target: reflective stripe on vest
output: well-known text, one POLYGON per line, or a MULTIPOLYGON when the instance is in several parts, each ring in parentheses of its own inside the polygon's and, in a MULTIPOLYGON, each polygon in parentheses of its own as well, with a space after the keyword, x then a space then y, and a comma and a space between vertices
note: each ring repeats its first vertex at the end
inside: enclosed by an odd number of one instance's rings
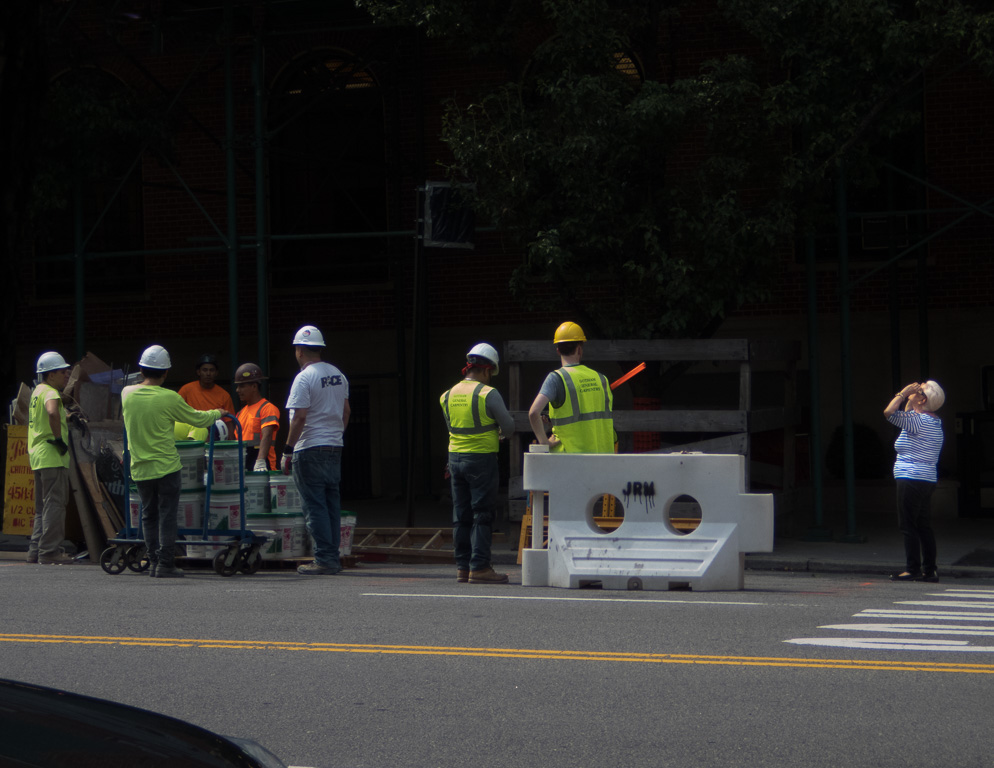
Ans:
POLYGON ((278 421, 274 420, 264 425, 261 421, 263 408, 270 403, 266 399, 260 400, 254 413, 249 413, 248 424, 243 426, 243 442, 249 445, 256 446, 260 444, 262 431, 266 426, 275 425, 278 427, 278 421), (259 428, 258 432, 252 431, 251 426, 254 422, 259 428))
POLYGON ((495 419, 487 415, 485 407, 485 400, 492 388, 480 382, 466 380, 456 385, 441 396, 440 403, 446 415, 449 426, 450 439, 448 451, 455 453, 495 453, 499 449, 498 426, 495 419))
POLYGON ((614 434, 612 412, 612 394, 606 376, 581 365, 564 367, 556 371, 564 383, 566 394, 565 402, 558 408, 550 405, 550 419, 554 433, 562 443, 562 450, 568 453, 614 453, 614 434))

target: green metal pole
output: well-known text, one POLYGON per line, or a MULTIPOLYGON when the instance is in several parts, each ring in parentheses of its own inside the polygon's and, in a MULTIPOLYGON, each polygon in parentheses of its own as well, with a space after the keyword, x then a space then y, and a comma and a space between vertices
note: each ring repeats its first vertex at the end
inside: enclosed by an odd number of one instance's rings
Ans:
MULTIPOLYGON (((413 310, 412 323, 411 408, 409 414, 410 430, 408 435, 407 498, 407 526, 413 526, 415 518, 416 472, 418 465, 417 438, 421 429, 421 471, 426 474, 430 463, 430 433, 428 423, 428 401, 427 384, 429 377, 428 353, 425 328, 428 309, 424 305, 428 295, 425 283, 427 276, 422 236, 423 226, 417 221, 423 214, 422 196, 416 192, 415 229, 413 268, 414 282, 412 293, 413 310)), ((425 184, 424 165, 424 87, 423 52, 420 33, 415 31, 417 77, 416 110, 416 142, 414 167, 419 186, 425 184)))
POLYGON ((846 182, 844 162, 840 161, 838 170, 837 187, 838 251, 838 277, 840 304, 840 338, 842 389, 842 418, 844 449, 845 492, 847 516, 847 526, 844 541, 853 542, 863 541, 856 533, 854 458, 853 447, 851 344, 850 292, 848 268, 848 232, 846 182))
POLYGON ((929 316, 928 308, 927 261, 927 250, 923 248, 918 251, 917 268, 918 290, 918 316, 919 348, 921 380, 927 380, 930 376, 929 316))
POLYGON ((223 18, 225 85, 225 116, 227 228, 227 260, 229 311, 229 362, 232 372, 239 362, 237 259, 238 255, 235 143, 235 124, 233 82, 233 57, 234 37, 233 28, 234 0, 225 0, 223 18))
POLYGON ((900 322, 900 301, 899 282, 900 274, 899 263, 893 261, 897 250, 895 239, 894 201, 894 175, 892 170, 887 169, 887 200, 889 229, 889 259, 892 263, 889 272, 889 310, 890 320, 892 388, 895 392, 901 389, 904 384, 901 379, 901 345, 900 322))
POLYGON ((262 18, 257 20, 254 50, 253 73, 255 123, 254 139, 255 173, 256 258, 257 301, 257 329, 258 363, 266 373, 270 373, 269 347, 268 286, 266 225, 267 221, 265 190, 264 80, 263 56, 262 18))
MULTIPOLYGON (((85 285, 84 256, 81 170, 79 164, 78 154, 74 163, 73 177, 74 237, 74 292, 75 314, 75 344, 76 360, 81 360, 85 352, 85 285)), ((77 140, 76 145, 77 154, 82 151, 77 140)))
POLYGON ((810 401, 809 451, 811 459, 810 466, 813 486, 814 524, 807 532, 806 539, 812 541, 831 541, 831 531, 824 523, 824 511, 823 496, 824 490, 821 447, 821 413, 820 390, 821 373, 820 358, 820 341, 817 312, 817 287, 815 263, 815 245, 813 235, 807 235, 805 242, 807 280, 810 401))

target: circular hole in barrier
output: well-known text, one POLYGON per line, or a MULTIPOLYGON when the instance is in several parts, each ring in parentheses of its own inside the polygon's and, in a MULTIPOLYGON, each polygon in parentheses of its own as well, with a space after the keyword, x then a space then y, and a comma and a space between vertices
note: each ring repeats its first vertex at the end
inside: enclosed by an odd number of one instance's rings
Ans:
POLYGON ((615 531, 622 524, 624 517, 624 508, 621 500, 611 494, 604 494, 594 499, 592 507, 592 525, 598 532, 607 534, 615 531))
POLYGON ((691 533, 699 527, 702 517, 702 512, 700 504, 694 497, 685 494, 676 497, 668 505, 665 518, 672 530, 677 534, 684 535, 691 533))

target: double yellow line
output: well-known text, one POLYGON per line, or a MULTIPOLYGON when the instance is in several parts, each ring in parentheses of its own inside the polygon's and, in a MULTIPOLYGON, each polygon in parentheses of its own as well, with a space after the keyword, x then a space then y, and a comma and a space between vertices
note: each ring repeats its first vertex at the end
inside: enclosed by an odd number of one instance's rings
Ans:
POLYGON ((994 665, 905 661, 795 658, 580 651, 529 649, 357 644, 339 643, 314 643, 279 641, 251 641, 180 638, 148 638, 64 635, 0 634, 0 642, 44 644, 84 644, 128 647, 191 648, 210 650, 276 651, 304 651, 313 652, 496 658, 560 661, 627 662, 658 664, 674 664, 862 670, 994 674, 994 665))

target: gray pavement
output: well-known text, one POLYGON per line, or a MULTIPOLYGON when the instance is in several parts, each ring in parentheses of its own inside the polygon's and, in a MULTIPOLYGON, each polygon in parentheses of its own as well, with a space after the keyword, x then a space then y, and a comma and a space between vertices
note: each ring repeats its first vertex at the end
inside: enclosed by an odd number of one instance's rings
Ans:
MULTIPOLYGON (((827 514, 820 528, 807 521, 793 521, 789 534, 776 536, 773 553, 747 554, 746 565, 748 570, 830 573, 890 574, 904 569, 903 543, 893 515, 859 509, 853 526, 844 514, 827 514), (816 540, 828 533, 830 540, 816 540)), ((938 564, 940 578, 994 578, 994 516, 980 518, 938 517, 933 522, 938 544, 938 564)), ((451 512, 445 501, 425 500, 410 507, 402 500, 379 500, 348 502, 345 507, 357 515, 359 527, 448 527, 451 512)), ((498 565, 510 565, 516 562, 519 527, 517 523, 504 521, 497 526, 502 535, 494 542, 493 560, 498 565)), ((20 559, 26 549, 26 538, 0 535, 0 559, 20 559)))
MULTIPOLYGON (((752 570, 884 574, 900 572, 904 564, 903 541, 896 524, 896 512, 876 508, 871 501, 862 504, 857 500, 855 527, 851 526, 845 511, 835 510, 825 513, 821 527, 802 515, 789 524, 789 533, 776 536, 773 553, 746 555, 746 567, 752 570), (829 540, 817 540, 814 534, 829 534, 829 540), (850 536, 850 527, 856 535, 850 536)), ((937 537, 938 563, 941 578, 994 578, 994 515, 985 518, 937 517, 932 521, 937 537)), ((356 513, 359 527, 407 525, 410 521, 413 527, 447 526, 451 512, 447 501, 421 501, 410 507, 401 500, 393 503, 376 500, 348 504, 356 513)), ((517 523, 504 521, 498 527, 505 535, 504 541, 494 545, 494 562, 505 565, 516 562, 520 527, 517 523)))

